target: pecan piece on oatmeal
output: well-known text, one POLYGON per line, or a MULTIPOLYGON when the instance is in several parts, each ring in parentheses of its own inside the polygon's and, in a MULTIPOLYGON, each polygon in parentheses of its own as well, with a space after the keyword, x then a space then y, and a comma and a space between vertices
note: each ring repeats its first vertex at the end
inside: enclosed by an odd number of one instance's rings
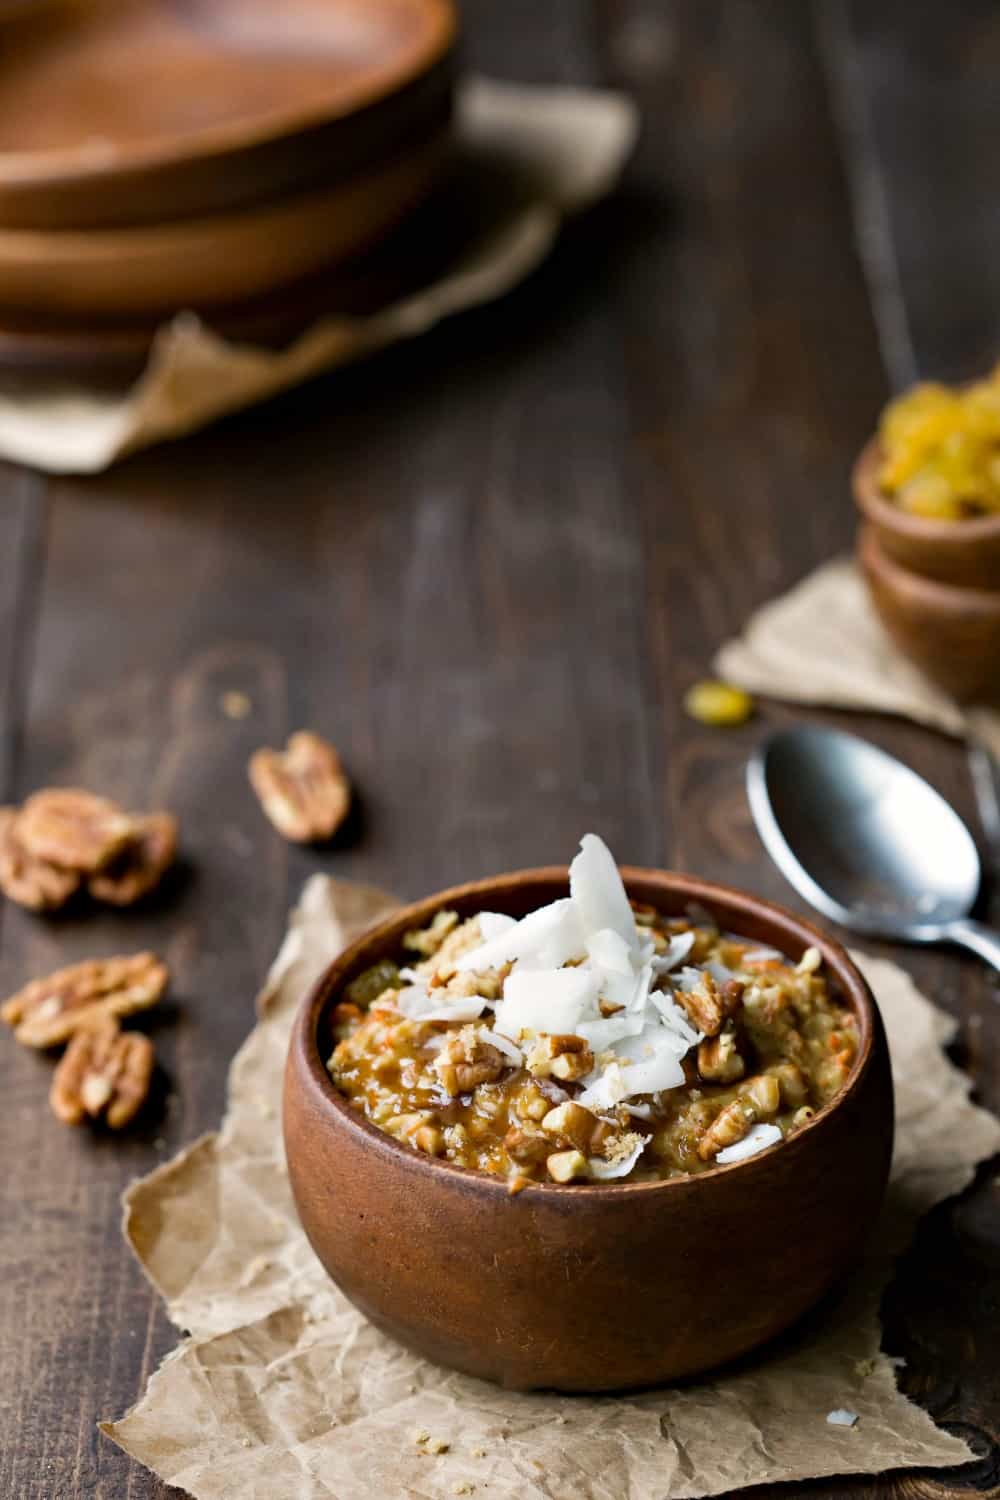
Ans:
POLYGON ((402 946, 428 959, 437 953, 451 932, 455 930, 459 923, 458 913, 452 910, 439 910, 435 915, 430 925, 422 929, 411 929, 404 934, 402 946))
POLYGON ((350 784, 334 747, 312 731, 300 731, 291 736, 284 752, 263 748, 253 754, 248 767, 249 779, 265 813, 276 829, 288 840, 301 843, 319 842, 329 839, 346 818, 351 799, 350 784))
POLYGON ((727 1021, 733 1018, 739 1010, 742 1003, 744 986, 740 981, 728 980, 720 986, 709 971, 701 973, 699 985, 691 990, 675 992, 674 998, 683 1008, 691 1022, 708 1037, 718 1036, 727 1021))
POLYGON ((566 1183, 589 1176, 586 1158, 577 1148, 553 1153, 547 1158, 546 1167, 549 1175, 556 1183, 566 1183))
POLYGON ((96 1022, 76 1032, 55 1071, 50 1092, 50 1105, 57 1118, 67 1124, 79 1124, 88 1116, 95 1119, 103 1116, 110 1129, 121 1129, 133 1119, 148 1095, 154 1064, 154 1048, 148 1037, 136 1032, 123 1032, 113 1017, 103 1016, 96 1022))
POLYGON ((509 1063, 503 1054, 480 1036, 475 1027, 470 1025, 464 1027, 441 1048, 434 1060, 433 1066, 446 1093, 453 1097, 470 1091, 481 1083, 495 1081, 509 1063))
POLYGON ((96 873, 112 861, 124 848, 136 831, 136 822, 112 801, 81 789, 69 788, 51 788, 36 793, 27 799, 17 818, 17 838, 30 856, 85 875, 96 873))
POLYGON ((698 1074, 701 1080, 718 1083, 732 1083, 742 1078, 745 1071, 745 1062, 739 1051, 735 1032, 724 1029, 718 1036, 705 1038, 699 1045, 697 1055, 698 1074))
POLYGON ((580 1080, 594 1068, 593 1053, 584 1038, 570 1034, 543 1034, 538 1036, 526 1055, 526 1066, 529 1072, 536 1077, 545 1078, 554 1077, 563 1082, 580 1080))
POLYGON ((16 809, 4 806, 0 811, 0 889, 7 898, 20 905, 35 911, 60 909, 79 888, 81 878, 78 872, 61 868, 30 855, 21 843, 17 829, 18 814, 16 809))
POLYGON ((95 899, 115 906, 128 906, 142 898, 155 888, 176 857, 178 830, 177 819, 168 813, 162 812, 134 818, 134 835, 113 862, 88 880, 88 890, 95 899))
POLYGON ((151 953, 143 952, 135 955, 84 961, 32 982, 7 1000, 0 1009, 0 1017, 15 1028, 15 1039, 27 1046, 45 1048, 63 1043, 80 1028, 91 1025, 102 1016, 119 1017, 150 1008, 159 1000, 167 984, 167 967, 151 953))
POLYGON ((751 1099, 738 1098, 723 1108, 702 1136, 698 1145, 698 1155, 703 1160, 711 1160, 723 1149, 743 1139, 757 1121, 757 1111, 751 1099))

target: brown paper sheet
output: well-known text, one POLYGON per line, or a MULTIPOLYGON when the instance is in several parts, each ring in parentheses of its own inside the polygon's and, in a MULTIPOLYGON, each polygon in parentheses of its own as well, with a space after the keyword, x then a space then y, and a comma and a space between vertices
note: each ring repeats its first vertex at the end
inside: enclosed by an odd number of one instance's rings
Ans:
POLYGON ((59 387, 22 389, 8 378, 0 383, 0 455, 50 472, 92 473, 147 445, 194 431, 224 414, 264 399, 316 375, 428 330, 442 318, 501 296, 529 274, 548 253, 566 216, 591 204, 611 189, 634 142, 637 126, 636 108, 623 94, 565 87, 532 87, 471 78, 462 87, 457 104, 456 133, 459 155, 477 169, 465 174, 471 190, 481 197, 479 234, 461 242, 454 258, 427 285, 362 315, 323 318, 281 352, 226 342, 188 313, 161 329, 143 376, 125 393, 59 387))
POLYGON ((896 1083, 898 1143, 887 1210, 865 1266, 844 1294, 778 1347, 715 1379, 620 1398, 514 1394, 429 1365, 376 1332, 329 1283, 296 1224, 284 1165, 278 1114, 283 1063, 293 1013, 307 985, 352 934, 392 906, 383 893, 317 876, 310 880, 261 999, 259 1023, 232 1064, 228 1111, 220 1134, 207 1136, 127 1191, 124 1231, 175 1322, 190 1333, 165 1360, 134 1409, 102 1429, 155 1473, 201 1500, 425 1500, 465 1493, 500 1500, 652 1500, 708 1495, 764 1481, 964 1462, 970 1451, 896 1390, 894 1367, 879 1353, 878 1297, 920 1214, 969 1183, 976 1163, 1000 1149, 1000 1122, 968 1101, 968 1082, 940 1050, 953 1027, 894 964, 860 958, 882 1006, 890 1038, 896 1083), (413 1436, 421 1430, 451 1446, 439 1455, 421 1456, 413 1436), (843 1406, 859 1415, 854 1429, 828 1425, 826 1413, 843 1406))
POLYGON ((749 620, 740 637, 722 646, 714 665, 720 676, 754 693, 797 702, 895 714, 954 735, 979 739, 1000 758, 1000 713, 982 709, 964 710, 937 689, 898 652, 878 621, 859 571, 850 558, 837 558, 816 570, 786 594, 760 608, 749 620))

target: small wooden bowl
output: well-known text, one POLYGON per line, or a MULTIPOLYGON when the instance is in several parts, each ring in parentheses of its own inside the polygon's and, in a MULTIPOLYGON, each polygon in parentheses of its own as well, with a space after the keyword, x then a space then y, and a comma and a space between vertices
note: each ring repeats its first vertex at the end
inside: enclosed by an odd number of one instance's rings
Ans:
POLYGON ((879 532, 872 525, 863 525, 858 533, 857 558, 878 616, 896 645, 931 681, 959 702, 995 703, 1000 700, 1000 589, 989 590, 944 583, 907 569, 884 550, 879 532))
POLYGON ((877 438, 873 438, 860 453, 852 474, 852 487, 857 508, 875 535, 883 555, 909 571, 940 582, 983 590, 1000 589, 1000 515, 955 521, 934 520, 909 514, 883 495, 877 480, 882 456, 877 438))
POLYGON ((829 977, 857 1017, 860 1046, 853 1072, 838 1097, 788 1140, 745 1161, 697 1177, 642 1184, 532 1185, 511 1197, 503 1180, 426 1157, 363 1120, 334 1086, 325 1065, 332 1049, 328 1015, 346 983, 378 959, 399 953, 403 933, 445 906, 465 916, 485 908, 517 916, 567 893, 567 870, 547 867, 460 886, 408 906, 345 949, 303 1004, 294 1026, 285 1075, 284 1136, 292 1188, 305 1233, 330 1276, 376 1326, 432 1361, 517 1389, 616 1390, 660 1383, 715 1367, 765 1342, 798 1319, 851 1267, 878 1212, 888 1174, 893 1134, 892 1085, 884 1030, 868 986, 842 947, 792 913, 748 895, 684 875, 637 869, 622 871, 631 896, 673 914, 695 901, 712 912, 722 926, 798 958, 812 944, 821 950, 829 977))

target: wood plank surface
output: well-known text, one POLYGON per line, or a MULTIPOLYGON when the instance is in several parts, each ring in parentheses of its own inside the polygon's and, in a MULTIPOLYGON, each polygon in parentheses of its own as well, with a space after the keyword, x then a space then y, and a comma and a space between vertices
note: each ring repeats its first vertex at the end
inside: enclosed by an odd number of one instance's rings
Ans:
MULTIPOLYGON (((796 716, 769 706, 744 731, 708 732, 682 715, 681 694, 750 611, 852 539, 847 470, 889 388, 917 371, 966 374, 1000 346, 996 187, 998 20, 986 1, 802 5, 798 0, 468 0, 467 59, 497 76, 625 86, 643 109, 644 137, 619 196, 572 227, 547 265, 503 303, 91 481, 43 481, 0 468, 0 767, 5 797, 54 781, 104 788, 136 806, 169 805, 182 818, 184 863, 165 891, 141 910, 43 921, 7 907, 0 921, 0 978, 6 990, 77 957, 154 946, 170 960, 175 986, 154 1032, 162 1064, 158 1111, 120 1141, 60 1129, 44 1110, 51 1063, 5 1042, 0 1051, 5 1169, 0 1185, 0 1497, 160 1500, 170 1493, 96 1434, 95 1419, 124 1411, 175 1337, 120 1239, 117 1199, 125 1183, 219 1120, 227 1061, 252 1022, 252 1001, 302 879, 317 869, 378 882, 407 896, 469 876, 567 857, 584 828, 599 830, 623 860, 686 867, 800 905, 762 853, 741 790, 746 755, 769 726, 796 716), (288 850, 263 821, 244 780, 248 751, 306 724, 330 734, 360 786, 360 814, 330 852, 288 850), (237 689, 252 700, 247 719, 227 718, 222 695, 237 689)), ((971 1434, 982 1462, 960 1474, 782 1487, 800 1495, 917 1495, 1000 1490, 1000 1201, 987 1173, 975 1190, 930 1216, 886 1300, 888 1348, 907 1357, 906 1385, 938 1417, 971 1434)), ((960 1022, 958 1050, 985 1101, 1000 1108, 996 1010, 981 965, 951 954, 904 955, 907 965, 960 1022)), ((958 745, 890 721, 829 715, 905 756, 974 819, 967 767, 958 745)))

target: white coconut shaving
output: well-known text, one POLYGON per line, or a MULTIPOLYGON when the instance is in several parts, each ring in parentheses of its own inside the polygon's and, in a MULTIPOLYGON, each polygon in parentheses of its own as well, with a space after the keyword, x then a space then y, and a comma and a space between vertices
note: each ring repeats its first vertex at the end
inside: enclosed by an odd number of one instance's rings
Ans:
POLYGON ((509 962, 520 961, 527 967, 540 969, 557 968, 582 955, 584 950, 584 935, 577 907, 571 897, 560 899, 536 910, 499 932, 480 946, 462 955, 457 962, 456 969, 479 971, 500 966, 509 962))
POLYGON ((481 936, 484 942, 488 942, 503 935, 516 925, 515 919, 505 914, 490 912, 479 912, 479 926, 481 936))
POLYGON ((616 931, 630 948, 637 946, 638 937, 635 919, 616 864, 606 844, 595 834, 586 834, 581 841, 580 851, 570 865, 570 892, 585 933, 592 934, 608 928, 616 931))
POLYGON ((520 1048, 505 1035, 494 1028, 480 1027, 477 1034, 483 1042, 493 1047, 502 1054, 513 1067, 521 1067, 524 1063, 524 1055, 520 1048))
POLYGON ((525 970, 515 967, 505 981, 503 999, 495 1006, 495 1028, 515 1040, 522 1034, 572 1034, 578 1022, 591 1009, 596 1010, 598 998, 598 978, 592 971, 574 967, 551 970, 525 970))
POLYGON ((760 1123, 753 1126, 745 1137, 731 1146, 725 1148, 718 1153, 715 1158, 716 1163, 723 1165, 741 1161, 779 1142, 782 1138, 781 1130, 777 1126, 767 1123, 760 1123))
POLYGON ((831 1410, 826 1417, 826 1424, 852 1428, 858 1423, 858 1414, 847 1409, 840 1409, 831 1410))
POLYGON ((626 1176, 630 1173, 642 1154, 646 1144, 645 1139, 639 1139, 637 1143, 627 1155, 616 1161, 608 1161, 597 1157, 589 1159, 588 1164, 589 1175, 596 1180, 606 1181, 626 1176))
POLYGON ((676 935, 671 939, 667 951, 661 954, 654 955, 651 960, 654 973, 658 976, 669 972, 685 959, 689 954, 695 942, 695 935, 694 931, 688 931, 676 935))
POLYGON ((459 997, 450 1002, 443 1001, 440 993, 431 995, 422 976, 417 975, 416 982, 399 989, 396 1006, 400 1013, 409 1019, 424 1021, 452 1021, 465 1023, 479 1018, 489 1002, 483 996, 459 997))

